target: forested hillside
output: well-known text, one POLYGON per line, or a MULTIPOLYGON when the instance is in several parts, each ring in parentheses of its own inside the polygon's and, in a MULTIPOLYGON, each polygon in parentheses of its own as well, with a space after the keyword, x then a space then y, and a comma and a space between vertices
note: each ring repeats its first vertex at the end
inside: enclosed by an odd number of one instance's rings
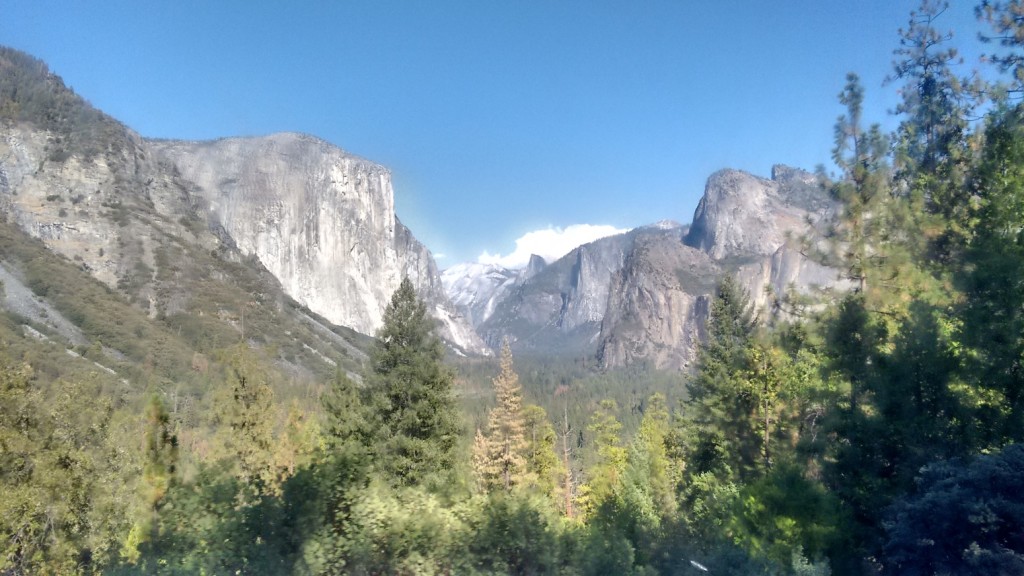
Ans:
MULTIPOLYGON (((820 169, 819 184, 842 206, 823 241, 808 241, 804 252, 839 272, 851 291, 782 300, 788 320, 758 321, 748 295, 731 276, 720 279, 694 372, 669 375, 627 371, 596 374, 593 366, 514 358, 506 344, 497 363, 449 361, 423 301, 406 278, 392 298, 365 361, 355 353, 329 378, 319 370, 298 386, 283 371, 301 350, 283 354, 273 329, 230 331, 197 311, 180 323, 147 317, 120 295, 74 275, 75 265, 14 232, 2 228, 3 266, 17 269, 28 286, 83 328, 91 346, 68 351, 47 323, 4 312, 0 325, 0 574, 1024 574, 1024 146, 1024 1, 982 2, 976 12, 989 31, 984 62, 961 64, 938 2, 925 0, 894 40, 894 66, 886 86, 865 88, 852 72, 839 95, 832 170, 820 169), (899 128, 888 134, 862 112, 865 89, 899 90, 899 128), (204 326, 219 326, 222 337, 204 337, 204 326)), ((0 102, 3 122, 33 122, 22 107, 0 102)), ((66 154, 88 154, 87 136, 69 136, 66 154)), ((296 305, 283 299, 260 320, 296 305)), ((215 253, 195 266, 231 261, 215 253)))

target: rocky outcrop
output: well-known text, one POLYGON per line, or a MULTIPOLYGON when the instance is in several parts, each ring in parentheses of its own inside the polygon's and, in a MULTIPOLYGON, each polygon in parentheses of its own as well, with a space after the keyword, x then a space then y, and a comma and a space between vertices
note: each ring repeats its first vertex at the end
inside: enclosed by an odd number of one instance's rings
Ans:
POLYGON ((396 217, 390 171, 379 165, 348 154, 321 140, 300 134, 277 134, 260 138, 231 138, 208 142, 155 141, 149 144, 154 153, 175 167, 186 180, 194 184, 194 193, 205 201, 213 226, 223 228, 242 253, 255 256, 282 284, 287 294, 331 321, 370 335, 382 325, 384 309, 404 276, 408 276, 440 321, 445 338, 467 352, 482 353, 485 349, 447 300, 436 264, 428 251, 396 217))
MULTIPOLYGON (((256 138, 226 138, 209 142, 151 141, 150 148, 195 186, 194 193, 206 203, 211 227, 222 229, 242 253, 254 255, 280 281, 289 295, 334 323, 371 335, 382 324, 384 307, 404 275, 410 277, 421 296, 430 303, 445 325, 458 329, 461 322, 447 301, 432 256, 395 217, 390 171, 379 165, 350 155, 314 137, 288 133, 256 138)), ((446 335, 461 346, 477 353, 483 347, 465 330, 457 337, 450 328, 446 335)))
POLYGON ((478 332, 492 347, 506 337, 512 342, 513 349, 521 353, 553 355, 566 354, 593 354, 597 348, 616 276, 623 268, 637 238, 651 234, 671 236, 677 244, 681 228, 664 229, 652 227, 637 229, 627 233, 600 239, 576 248, 557 261, 516 283, 495 306, 493 314, 478 326, 478 332))
POLYGON ((76 154, 55 160, 54 149, 62 135, 24 123, 0 124, 0 209, 7 218, 30 235, 41 240, 52 250, 75 262, 109 287, 126 292, 153 315, 158 314, 157 295, 147 285, 157 267, 155 253, 173 239, 214 247, 219 241, 208 231, 194 226, 196 207, 185 186, 169 167, 156 161, 141 137, 111 120, 107 138, 94 143, 100 151, 88 156, 76 154))
POLYGON ((709 307, 711 286, 720 273, 718 266, 705 254, 681 243, 676 235, 646 235, 638 238, 622 269, 615 274, 601 327, 600 342, 597 354, 602 366, 613 367, 638 362, 646 362, 655 367, 685 368, 691 365, 695 357, 697 345, 702 337, 709 307))
POLYGON ((755 255, 766 256, 772 254, 789 239, 800 236, 810 230, 810 224, 828 212, 833 206, 817 185, 814 176, 806 172, 783 166, 775 166, 771 180, 760 178, 745 172, 734 170, 722 170, 710 176, 705 187, 705 192, 695 212, 692 225, 684 242, 707 253, 716 260, 732 257, 755 255))
MULTIPOLYGON (((45 74, 37 80, 40 90, 53 90, 53 100, 70 109, 53 122, 43 108, 38 119, 0 121, 0 211, 10 221, 155 316, 181 312, 194 295, 175 293, 174 274, 186 274, 171 258, 186 246, 270 271, 286 294, 332 322, 371 335, 381 325, 383 312, 403 276, 409 277, 440 323, 442 336, 461 352, 489 353, 485 346, 448 300, 432 255, 396 217, 390 172, 381 166, 346 153, 322 140, 297 134, 280 134, 259 138, 232 138, 209 142, 149 141, 88 105, 52 75, 45 74)), ((14 61, 0 60, 0 67, 17 65, 14 61)), ((46 69, 40 63, 25 74, 46 69)))
POLYGON ((488 317, 477 326, 483 338, 493 345, 507 336, 519 352, 543 354, 595 354, 603 367, 612 368, 643 361, 658 368, 684 369, 693 364, 708 314, 714 287, 723 274, 733 274, 747 290, 761 318, 786 313, 777 305, 786 292, 810 292, 822 287, 837 287, 836 272, 810 260, 800 251, 802 237, 813 237, 818 223, 837 208, 809 173, 783 166, 775 166, 770 180, 733 170, 721 170, 710 177, 690 228, 665 221, 582 246, 528 279, 517 282, 505 278, 502 290, 491 293, 488 317))

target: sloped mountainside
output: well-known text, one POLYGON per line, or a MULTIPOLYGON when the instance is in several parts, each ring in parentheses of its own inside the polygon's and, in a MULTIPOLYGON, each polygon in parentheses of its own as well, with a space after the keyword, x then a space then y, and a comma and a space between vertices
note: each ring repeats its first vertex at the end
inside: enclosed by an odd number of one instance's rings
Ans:
MULTIPOLYGON (((367 335, 379 328, 389 297, 407 275, 439 321, 443 337, 458 354, 487 354, 507 337, 518 353, 595 357, 607 368, 643 362, 661 368, 685 368, 693 362, 715 285, 722 274, 733 273, 746 286, 761 315, 777 314, 776 299, 788 290, 805 291, 836 284, 836 273, 805 259, 796 244, 836 208, 809 173, 782 166, 774 166, 770 180, 732 169, 711 175, 690 227, 667 221, 583 245, 553 263, 535 257, 523 271, 468 264, 440 274, 430 253, 396 217, 390 171, 314 137, 290 133, 202 142, 148 140, 87 104, 37 60, 13 50, 0 48, 0 207, 10 248, 0 259, 0 277, 9 288, 1 302, 9 313, 25 316, 34 327, 82 348, 99 338, 83 328, 87 316, 65 317, 39 291, 46 280, 21 254, 33 254, 24 242, 37 241, 66 262, 55 276, 85 274, 128 302, 143 317, 190 339, 186 346, 220 345, 234 337, 271 343, 284 351, 281 360, 299 371, 304 355, 330 366, 341 356, 359 357, 353 337, 339 339, 336 325, 367 335)), ((103 341, 114 357, 124 356, 103 341)), ((111 338, 131 347, 123 335, 111 338)))
POLYGON ((382 166, 350 155, 319 139, 297 134, 278 134, 260 138, 231 138, 210 142, 147 141, 150 150, 191 184, 191 193, 199 197, 210 228, 221 232, 242 254, 253 255, 280 281, 286 293, 334 323, 371 335, 383 323, 383 310, 403 277, 407 275, 442 324, 442 333, 450 343, 469 353, 484 353, 484 348, 469 325, 456 314, 446 295, 433 256, 396 217, 390 172, 382 166))
MULTIPOLYGON (((443 336, 458 352, 487 353, 469 324, 458 315, 445 294, 437 267, 429 252, 396 217, 390 173, 381 166, 353 156, 319 139, 293 133, 254 138, 232 138, 209 142, 149 141, 81 100, 39 61, 5 48, 0 54, 0 209, 8 223, 74 263, 108 287, 127 296, 151 318, 163 318, 189 311, 196 301, 212 295, 190 293, 190 253, 211 254, 227 263, 269 272, 283 295, 331 323, 371 335, 382 322, 382 312, 403 277, 408 275, 441 324, 443 336)), ((257 303, 269 295, 252 294, 250 302, 257 303)))
MULTIPOLYGON (((806 171, 776 165, 769 180, 736 170, 720 170, 708 179, 704 195, 695 212, 692 226, 664 222, 586 244, 526 278, 518 278, 513 270, 502 273, 500 288, 487 294, 486 314, 477 309, 467 313, 484 339, 492 345, 507 337, 520 353, 579 355, 593 355, 607 368, 643 362, 659 368, 684 369, 693 363, 703 332, 714 287, 723 274, 734 274, 746 289, 762 318, 783 313, 775 304, 786 291, 806 292, 838 285, 836 272, 805 258, 799 249, 801 238, 814 236, 817 223, 833 214, 836 205, 806 171)), ((457 302, 472 300, 465 292, 457 302)), ((448 279, 449 286, 457 285, 456 279, 448 279)))

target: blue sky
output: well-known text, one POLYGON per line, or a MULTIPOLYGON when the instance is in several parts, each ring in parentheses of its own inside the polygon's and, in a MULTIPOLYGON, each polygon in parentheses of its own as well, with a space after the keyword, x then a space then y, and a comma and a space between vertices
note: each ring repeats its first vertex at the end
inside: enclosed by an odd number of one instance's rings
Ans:
MULTIPOLYGON (((0 42, 40 57, 78 93, 145 136, 192 139, 298 131, 316 135, 348 151, 388 166, 393 171, 398 215, 440 259, 439 265, 510 253, 528 232, 584 224, 629 228, 666 219, 689 222, 709 173, 728 166, 766 176, 775 162, 811 169, 829 161, 833 123, 842 111, 836 99, 848 71, 859 72, 867 89, 867 118, 893 127, 898 85, 881 86, 890 69, 898 31, 918 2, 901 0, 537 1, 263 1, 121 0, 97 2, 34 0, 3 0, 0 42)), ((972 2, 955 0, 940 24, 957 31, 957 41, 969 62, 977 58, 972 2)))

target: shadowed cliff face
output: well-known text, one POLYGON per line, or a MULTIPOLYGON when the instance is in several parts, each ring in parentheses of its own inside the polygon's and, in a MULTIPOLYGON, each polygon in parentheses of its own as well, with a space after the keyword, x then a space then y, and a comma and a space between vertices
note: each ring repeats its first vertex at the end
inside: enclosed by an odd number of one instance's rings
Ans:
POLYGON ((612 277, 623 266, 626 253, 636 234, 631 233, 601 239, 579 247, 555 262, 543 267, 537 263, 523 270, 511 284, 504 284, 492 312, 477 325, 477 330, 489 345, 496 346, 507 336, 516 350, 524 353, 547 355, 572 354, 593 354, 600 331, 600 324, 605 314, 612 277))
POLYGON ((721 272, 718 266, 705 254, 680 242, 678 235, 649 235, 638 238, 622 269, 613 277, 606 314, 602 323, 598 358, 604 367, 613 367, 642 361, 658 367, 684 368, 690 366, 695 358, 697 345, 702 337, 709 307, 709 294, 721 272))
MULTIPOLYGON (((835 272, 807 259, 800 251, 800 238, 814 235, 815 223, 830 216, 836 207, 810 173, 778 165, 769 180, 738 171, 724 169, 710 177, 690 228, 669 222, 646 227, 584 245, 528 278, 504 280, 500 291, 490 294, 489 315, 475 323, 482 337, 492 346, 507 336, 519 352, 542 354, 594 354, 606 369, 643 361, 659 368, 685 369, 693 363, 704 329, 714 288, 724 273, 734 274, 747 290, 761 318, 782 313, 775 304, 778 298, 789 291, 805 292, 837 285, 835 272)), ((460 295, 466 301, 472 300, 465 290, 460 295)))

